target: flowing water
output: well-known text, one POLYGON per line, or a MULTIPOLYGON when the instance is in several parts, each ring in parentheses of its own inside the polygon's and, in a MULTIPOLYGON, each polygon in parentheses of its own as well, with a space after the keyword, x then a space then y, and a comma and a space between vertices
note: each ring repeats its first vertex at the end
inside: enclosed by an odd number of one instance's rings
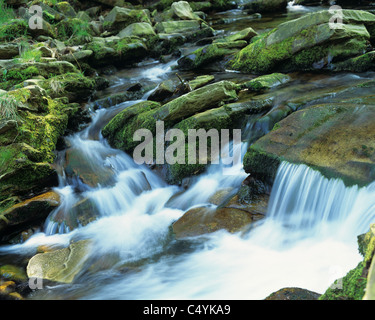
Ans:
MULTIPOLYGON (((65 247, 72 241, 90 239, 93 249, 88 254, 85 266, 73 284, 47 284, 43 290, 36 291, 31 298, 38 299, 263 299, 271 293, 283 287, 299 287, 322 293, 338 278, 343 276, 363 259, 358 252, 357 236, 367 231, 375 216, 375 183, 363 188, 347 187, 339 180, 329 180, 304 165, 281 164, 271 194, 266 217, 247 233, 233 234, 223 231, 185 240, 176 240, 171 232, 171 225, 191 207, 208 204, 209 198, 218 191, 229 187, 237 189, 247 176, 239 162, 232 169, 231 174, 223 174, 222 166, 212 166, 203 174, 195 178, 188 189, 166 184, 159 175, 146 166, 136 165, 131 156, 110 147, 101 135, 101 128, 117 113, 129 106, 146 99, 153 90, 149 90, 139 101, 129 101, 109 108, 93 111, 91 124, 81 132, 66 138, 68 148, 60 154, 56 166, 60 176, 60 184, 55 190, 61 195, 62 203, 47 219, 43 229, 21 244, 0 247, 0 255, 32 256, 39 245, 65 247), (80 168, 75 166, 76 161, 85 164, 80 168)), ((307 90, 315 92, 328 87, 335 88, 366 80, 373 75, 356 75, 347 74, 330 76, 293 75, 295 80, 289 87, 275 90, 274 95, 283 100, 307 90)), ((118 92, 124 87, 140 82, 154 85, 174 76, 171 68, 176 60, 165 64, 152 62, 131 70, 122 70, 115 74, 111 92, 118 92)), ((265 18, 257 23, 268 28, 282 18, 265 18)), ((308 7, 291 8, 284 18, 304 13, 308 7)), ((223 14, 228 20, 241 16, 240 10, 223 14)), ((224 71, 215 75, 218 79, 238 76, 224 71)), ((248 147, 245 141, 240 147, 242 156, 248 147)), ((232 30, 222 28, 226 33, 232 30)))

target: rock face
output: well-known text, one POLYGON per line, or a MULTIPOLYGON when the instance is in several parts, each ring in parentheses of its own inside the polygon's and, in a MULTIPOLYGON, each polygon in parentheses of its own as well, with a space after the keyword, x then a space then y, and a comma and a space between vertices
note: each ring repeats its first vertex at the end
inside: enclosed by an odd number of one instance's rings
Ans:
POLYGON ((82 269, 90 251, 90 242, 87 240, 82 240, 71 244, 69 247, 62 249, 38 254, 31 258, 27 266, 27 276, 30 278, 35 278, 64 283, 71 283, 82 269))
POLYGON ((332 15, 327 11, 321 11, 305 15, 297 19, 286 22, 267 33, 261 36, 239 52, 229 64, 233 69, 246 72, 261 73, 266 73, 274 71, 281 71, 310 70, 328 68, 333 64, 361 55, 366 51, 370 39, 373 35, 372 27, 375 23, 375 15, 365 11, 355 10, 343 10, 343 22, 340 28, 332 28, 329 22, 332 15))
MULTIPOLYGON (((341 178, 347 186, 357 184, 362 187, 375 180, 375 145, 372 141, 375 136, 375 123, 371 120, 375 113, 374 96, 369 95, 365 98, 342 99, 340 103, 332 103, 320 104, 307 107, 293 113, 278 123, 276 128, 252 144, 244 159, 244 167, 246 171, 256 174, 267 180, 273 180, 280 161, 288 161, 292 163, 304 163, 318 170, 328 178, 341 178), (358 103, 362 104, 358 108, 358 103)), ((374 82, 373 81, 355 88, 369 93, 374 87, 374 82)))

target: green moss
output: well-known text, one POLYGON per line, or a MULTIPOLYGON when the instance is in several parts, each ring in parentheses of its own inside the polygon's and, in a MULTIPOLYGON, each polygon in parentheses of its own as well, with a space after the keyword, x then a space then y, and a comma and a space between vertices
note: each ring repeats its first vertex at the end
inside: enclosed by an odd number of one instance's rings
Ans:
POLYGON ((365 267, 364 263, 360 262, 355 269, 349 271, 347 275, 341 279, 335 281, 333 285, 318 299, 320 300, 362 300, 364 295, 367 281, 364 275, 365 271, 364 272, 365 267))
POLYGON ((10 41, 15 39, 18 38, 26 36, 28 33, 29 27, 26 21, 22 19, 14 19, 1 25, 0 26, 0 41, 10 41))

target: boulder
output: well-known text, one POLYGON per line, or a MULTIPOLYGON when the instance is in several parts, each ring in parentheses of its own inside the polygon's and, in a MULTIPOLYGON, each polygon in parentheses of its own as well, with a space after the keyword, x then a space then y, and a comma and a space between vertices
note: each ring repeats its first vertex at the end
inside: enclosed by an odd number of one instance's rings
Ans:
POLYGON ((84 266, 91 249, 91 242, 88 240, 82 240, 70 244, 69 247, 53 251, 52 252, 40 253, 34 256, 30 259, 26 269, 28 277, 53 281, 63 283, 72 283, 84 266))
POLYGON ((150 17, 149 18, 150 12, 146 9, 133 9, 123 8, 116 5, 108 14, 104 19, 104 25, 107 30, 120 30, 133 23, 142 22, 146 22, 151 24, 150 17))
POLYGON ((139 23, 134 23, 129 25, 121 31, 119 32, 117 36, 121 38, 134 36, 143 37, 155 36, 156 34, 153 28, 150 23, 144 22, 137 22, 139 23))
POLYGON ((249 13, 265 13, 272 12, 285 11, 287 7, 288 1, 286 0, 248 0, 244 2, 244 8, 248 10, 249 13))
POLYGON ((188 82, 189 85, 191 90, 194 90, 202 87, 214 81, 215 77, 212 75, 201 75, 203 76, 198 76, 192 80, 188 82))
POLYGON ((179 20, 175 21, 165 21, 156 23, 155 28, 155 29, 158 33, 169 34, 179 33, 183 33, 200 30, 201 28, 201 24, 199 21, 195 20, 179 20))
POLYGON ((173 223, 173 231, 177 239, 181 239, 198 236, 211 233, 220 230, 225 230, 231 233, 234 233, 246 231, 256 219, 256 217, 243 210, 232 208, 199 207, 188 210, 180 219, 173 223))
POLYGON ((173 2, 171 6, 171 9, 174 15, 183 20, 200 20, 199 16, 198 16, 195 14, 190 6, 189 2, 185 1, 179 1, 177 2, 173 2))
POLYGON ((249 81, 241 84, 241 88, 243 89, 247 89, 253 91, 258 91, 270 89, 272 88, 288 82, 292 79, 287 75, 279 73, 272 73, 274 74, 265 75, 257 77, 256 78, 249 81))
POLYGON ((232 82, 224 80, 216 83, 207 85, 201 88, 197 89, 175 99, 159 108, 155 112, 154 117, 159 120, 165 121, 171 123, 175 123, 194 114, 217 106, 223 102, 233 101, 237 99, 237 94, 238 86, 232 82))
POLYGON ((259 34, 250 27, 248 27, 238 32, 228 35, 224 37, 220 38, 214 40, 213 43, 228 42, 232 42, 240 40, 244 40, 248 42, 255 36, 259 34))
POLYGON ((0 237, 5 233, 11 228, 14 230, 15 227, 19 227, 26 223, 30 223, 38 220, 47 218, 50 212, 60 204, 60 198, 58 194, 52 191, 40 195, 32 198, 17 204, 8 209, 1 213, 0 218, 0 237))
POLYGON ((246 48, 242 49, 228 65, 236 70, 254 73, 268 73, 274 71, 286 72, 300 70, 313 70, 327 68, 340 61, 363 54, 367 49, 371 35, 367 29, 375 24, 375 15, 365 11, 355 10, 343 10, 343 22, 340 28, 332 28, 329 22, 331 17, 328 10, 311 13, 294 20, 283 23, 276 28, 255 38, 246 48))
POLYGON ((328 178, 341 178, 346 185, 355 185, 364 186, 375 180, 375 167, 374 156, 375 146, 369 138, 375 134, 375 126, 371 120, 374 115, 375 110, 372 99, 368 99, 361 105, 360 114, 357 110, 358 104, 351 101, 340 103, 330 103, 314 105, 295 112, 279 122, 273 130, 255 142, 249 149, 244 158, 244 167, 246 172, 253 173, 267 180, 273 180, 280 162, 285 161, 293 163, 303 163, 319 171, 328 178))

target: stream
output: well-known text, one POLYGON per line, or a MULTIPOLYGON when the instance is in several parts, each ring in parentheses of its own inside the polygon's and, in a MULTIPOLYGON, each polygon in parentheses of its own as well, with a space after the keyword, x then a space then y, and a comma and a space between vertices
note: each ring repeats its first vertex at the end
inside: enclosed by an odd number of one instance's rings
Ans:
MULTIPOLYGON (((369 226, 375 217, 375 183, 363 188, 347 187, 339 180, 329 180, 306 166, 281 163, 271 193, 266 217, 260 221, 247 233, 230 234, 224 230, 189 239, 175 240, 170 226, 190 208, 208 204, 211 196, 221 189, 238 188, 247 176, 240 163, 233 168, 231 175, 224 175, 218 166, 209 167, 206 172, 196 177, 187 190, 165 183, 159 175, 148 167, 136 165, 131 155, 111 148, 101 134, 101 129, 113 116, 125 108, 146 99, 161 81, 175 78, 173 67, 177 60, 167 62, 145 61, 135 68, 119 70, 108 78, 113 85, 100 94, 116 93, 137 83, 151 87, 140 100, 126 102, 107 108, 92 109, 92 121, 84 130, 66 138, 67 149, 60 152, 55 165, 59 175, 59 186, 54 189, 61 195, 61 205, 50 214, 42 229, 22 244, 0 246, 0 254, 19 259, 32 256, 39 245, 46 245, 58 248, 66 246, 72 241, 90 239, 93 249, 89 252, 85 267, 72 284, 45 284, 43 290, 36 290, 29 299, 252 299, 259 300, 284 287, 299 287, 322 294, 337 279, 345 275, 363 259, 358 251, 357 236, 368 231, 369 226), (67 171, 76 172, 72 158, 84 164, 83 172, 94 185, 89 185, 67 171)), ((332 75, 322 74, 293 74, 291 82, 286 86, 273 89, 276 100, 284 101, 301 93, 345 87, 373 78, 374 73, 356 74, 345 73, 332 75)), ((259 32, 269 30, 284 21, 321 8, 315 7, 289 6, 286 14, 250 18, 239 9, 217 14, 209 20, 215 29, 227 34, 250 25, 259 32)), ((200 74, 213 74, 216 81, 249 77, 229 71, 208 68, 196 74, 181 72, 181 78, 189 80, 200 74)), ((241 154, 246 153, 248 142, 242 141, 241 154)), ((195 48, 187 47, 180 50, 185 53, 195 48)))

